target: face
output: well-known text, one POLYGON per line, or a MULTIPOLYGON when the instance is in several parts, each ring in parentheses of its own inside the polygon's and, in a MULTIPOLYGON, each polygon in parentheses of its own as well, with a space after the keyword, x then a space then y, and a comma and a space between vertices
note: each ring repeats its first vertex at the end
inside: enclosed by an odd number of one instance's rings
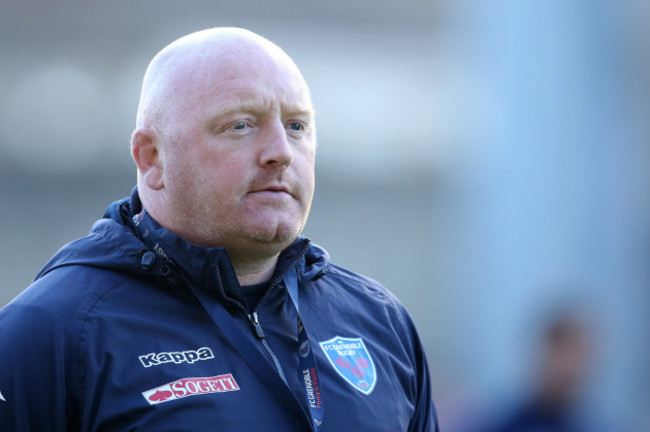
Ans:
POLYGON ((315 127, 313 110, 307 86, 295 66, 282 55, 270 53, 255 46, 244 48, 239 45, 225 51, 217 61, 213 58, 193 58, 186 74, 178 74, 176 86, 184 91, 178 92, 173 115, 168 116, 159 148, 162 165, 162 195, 169 217, 166 226, 194 243, 210 246, 224 246, 232 253, 271 248, 282 250, 300 233, 307 219, 314 191, 315 127))

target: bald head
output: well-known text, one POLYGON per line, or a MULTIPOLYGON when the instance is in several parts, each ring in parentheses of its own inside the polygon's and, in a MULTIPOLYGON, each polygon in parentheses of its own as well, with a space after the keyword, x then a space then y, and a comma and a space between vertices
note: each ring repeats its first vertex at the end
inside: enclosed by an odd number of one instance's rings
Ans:
POLYGON ((275 63, 291 69, 306 85, 296 65, 282 49, 270 41, 255 33, 241 28, 223 27, 204 30, 181 37, 164 48, 153 58, 146 71, 143 81, 137 114, 136 128, 146 127, 160 133, 165 133, 170 117, 176 117, 187 111, 189 104, 196 103, 206 86, 211 85, 210 78, 219 79, 220 74, 228 73, 232 61, 246 57, 261 63, 275 63))

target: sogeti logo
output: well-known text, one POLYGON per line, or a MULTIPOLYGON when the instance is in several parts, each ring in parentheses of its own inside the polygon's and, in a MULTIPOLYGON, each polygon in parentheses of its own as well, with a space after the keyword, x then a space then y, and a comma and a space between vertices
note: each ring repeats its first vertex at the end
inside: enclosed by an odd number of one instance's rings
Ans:
POLYGON ((206 360, 214 358, 214 355, 212 351, 209 347, 202 347, 196 350, 177 351, 156 353, 151 353, 139 356, 139 359, 145 368, 171 362, 178 364, 186 362, 190 364, 200 360, 206 360))
POLYGON ((203 377, 185 378, 174 381, 153 389, 141 393, 149 404, 153 405, 165 402, 192 396, 213 393, 219 393, 237 391, 240 389, 231 373, 210 377, 203 377))

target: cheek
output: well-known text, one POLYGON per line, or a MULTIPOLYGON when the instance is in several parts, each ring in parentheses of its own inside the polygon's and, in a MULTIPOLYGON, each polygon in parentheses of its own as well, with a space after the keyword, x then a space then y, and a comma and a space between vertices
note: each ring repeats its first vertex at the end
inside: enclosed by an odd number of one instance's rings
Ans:
POLYGON ((204 193, 208 186, 215 181, 209 177, 215 172, 209 168, 212 164, 208 157, 202 156, 196 152, 186 151, 181 154, 180 152, 176 153, 173 157, 168 159, 166 166, 164 168, 167 188, 170 194, 174 196, 181 202, 187 204, 200 198, 204 193))
POLYGON ((163 164, 163 172, 165 187, 170 193, 174 193, 177 191, 187 190, 191 181, 191 176, 187 175, 188 170, 186 168, 189 162, 184 157, 180 157, 175 155, 175 157, 167 158, 163 164))
POLYGON ((195 181, 199 183, 198 187, 202 189, 207 196, 218 196, 224 200, 237 199, 246 192, 249 184, 249 175, 250 171, 244 163, 231 155, 224 155, 218 156, 210 155, 210 156, 196 162, 198 168, 195 172, 195 181))
POLYGON ((302 155, 294 159, 294 164, 297 174, 302 182, 304 182, 305 186, 313 190, 315 181, 315 160, 313 151, 302 155))
POLYGON ((238 168, 241 164, 231 153, 224 151, 219 151, 216 143, 209 143, 197 141, 187 153, 181 167, 186 173, 194 177, 196 182, 219 183, 228 183, 230 179, 236 177, 241 172, 238 168))

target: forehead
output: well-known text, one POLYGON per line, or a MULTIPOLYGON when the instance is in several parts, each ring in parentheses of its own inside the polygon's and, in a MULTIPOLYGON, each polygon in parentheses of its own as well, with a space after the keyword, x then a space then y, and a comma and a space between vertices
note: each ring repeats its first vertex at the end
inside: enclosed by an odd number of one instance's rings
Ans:
POLYGON ((204 91, 197 96, 208 106, 215 109, 228 109, 240 107, 249 110, 279 110, 283 112, 303 111, 308 112, 313 111, 309 92, 302 78, 283 70, 258 68, 242 70, 239 75, 233 70, 228 71, 229 75, 217 75, 211 84, 203 87, 204 91))
POLYGON ((231 110, 240 108, 250 110, 279 110, 289 112, 313 113, 312 103, 307 85, 295 64, 281 51, 274 52, 260 47, 243 44, 214 52, 199 52, 192 60, 183 64, 184 71, 176 77, 182 81, 175 87, 182 89, 181 94, 187 105, 207 111, 216 111, 231 110))

